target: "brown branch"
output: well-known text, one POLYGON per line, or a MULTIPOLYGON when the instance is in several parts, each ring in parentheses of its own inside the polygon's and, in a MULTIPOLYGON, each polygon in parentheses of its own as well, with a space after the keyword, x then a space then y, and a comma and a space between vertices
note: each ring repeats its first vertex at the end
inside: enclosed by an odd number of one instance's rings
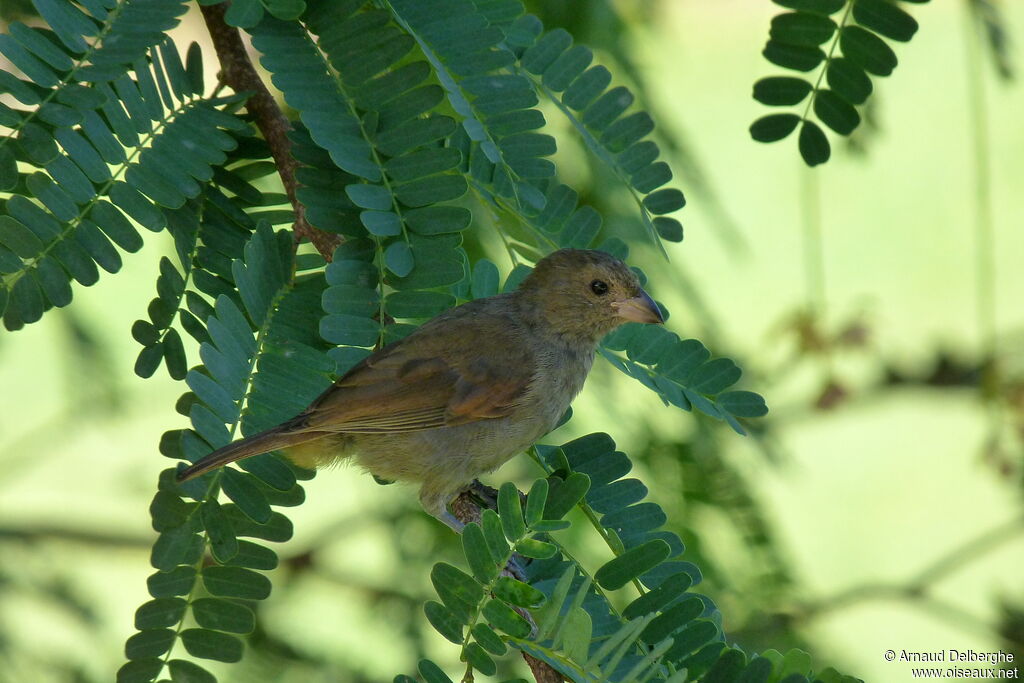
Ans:
POLYGON ((224 17, 228 3, 221 3, 214 5, 199 5, 216 51, 221 67, 220 79, 236 92, 252 92, 246 105, 270 149, 286 192, 295 212, 294 232, 296 240, 307 237, 322 256, 329 261, 335 248, 341 241, 340 236, 322 231, 310 225, 305 218, 304 206, 298 201, 296 194, 297 181, 295 175, 297 163, 291 153, 291 142, 287 135, 291 126, 253 66, 237 28, 230 26, 225 22, 224 17))

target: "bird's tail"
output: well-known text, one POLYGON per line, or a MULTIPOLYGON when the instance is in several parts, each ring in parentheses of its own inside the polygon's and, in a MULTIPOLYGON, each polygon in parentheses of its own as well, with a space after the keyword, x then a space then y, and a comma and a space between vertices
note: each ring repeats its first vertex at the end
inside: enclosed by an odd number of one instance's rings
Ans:
POLYGON ((289 431, 287 423, 234 442, 212 452, 178 473, 177 480, 183 482, 230 463, 241 459, 292 446, 322 437, 322 432, 289 431))

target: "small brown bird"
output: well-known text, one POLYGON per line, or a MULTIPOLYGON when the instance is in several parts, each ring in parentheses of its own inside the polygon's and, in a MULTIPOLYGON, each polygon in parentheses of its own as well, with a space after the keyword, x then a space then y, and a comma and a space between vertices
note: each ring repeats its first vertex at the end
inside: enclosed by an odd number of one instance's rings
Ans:
POLYGON ((479 475, 492 471, 554 428, 584 384, 601 338, 625 322, 663 323, 657 304, 642 289, 637 277, 624 263, 601 251, 563 249, 543 258, 516 291, 474 300, 440 314, 406 337, 375 352, 342 376, 301 414, 273 428, 218 449, 178 473, 181 482, 242 458, 280 449, 296 464, 312 469, 353 455, 360 466, 382 479, 421 482, 420 500, 425 510, 458 531, 463 525, 446 510, 449 501, 479 475))

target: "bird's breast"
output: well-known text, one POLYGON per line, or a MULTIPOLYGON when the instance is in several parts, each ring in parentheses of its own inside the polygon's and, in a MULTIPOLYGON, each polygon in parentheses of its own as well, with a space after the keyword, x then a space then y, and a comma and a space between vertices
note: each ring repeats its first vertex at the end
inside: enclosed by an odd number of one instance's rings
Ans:
POLYGON ((579 350, 567 348, 555 348, 538 359, 538 367, 529 391, 523 401, 539 415, 543 417, 540 433, 534 438, 538 438, 554 428, 573 400, 582 389, 593 362, 594 354, 591 350, 579 350))

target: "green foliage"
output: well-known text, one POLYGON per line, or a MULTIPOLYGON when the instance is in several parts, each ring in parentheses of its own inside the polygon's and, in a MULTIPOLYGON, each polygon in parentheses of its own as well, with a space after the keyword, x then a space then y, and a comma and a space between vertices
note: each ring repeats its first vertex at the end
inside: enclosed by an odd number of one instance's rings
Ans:
MULTIPOLYGON (((186 9, 182 2, 35 0, 48 29, 13 24, 0 50, 23 74, 0 73, 0 89, 21 105, 0 105, 0 192, 0 305, 6 329, 15 330, 72 301, 72 280, 88 287, 144 245, 139 227, 171 235, 173 255, 160 259, 152 302, 130 331, 141 346, 134 371, 148 378, 163 364, 172 378, 186 384, 175 408, 190 426, 164 433, 158 450, 172 460, 193 462, 238 437, 270 428, 302 411, 332 380, 379 346, 401 339, 419 323, 462 301, 514 289, 530 270, 525 264, 558 247, 596 247, 626 259, 628 244, 602 233, 602 215, 559 179, 541 100, 547 100, 593 157, 613 174, 637 208, 625 231, 638 239, 681 241, 683 225, 672 215, 686 203, 651 136, 654 120, 633 107, 634 95, 565 30, 548 30, 517 1, 423 0, 235 0, 225 14, 227 23, 247 30, 273 83, 297 116, 288 137, 299 186, 284 188, 266 177, 279 170, 251 125, 255 113, 239 114, 249 94, 209 94, 197 46, 183 58, 165 36, 186 9), (462 242, 476 218, 495 227, 507 249, 512 268, 503 282, 497 263, 470 259, 462 242), (341 238, 330 263, 299 249, 288 231, 273 228, 296 220, 298 208, 312 228, 341 238)), ((497 505, 462 534, 465 568, 438 562, 430 576, 439 598, 423 608, 428 622, 456 646, 468 667, 490 677, 511 648, 529 653, 574 680, 732 680, 775 680, 786 665, 726 646, 715 605, 689 589, 701 581, 697 566, 680 559, 684 547, 639 479, 623 478, 632 466, 607 435, 593 434, 557 448, 538 446, 534 456, 546 474, 522 501, 511 483, 501 487, 497 505), (611 550, 606 563, 592 571, 576 562, 558 540, 579 510, 611 550), (641 594, 620 610, 608 593, 630 586, 641 594), (527 568, 521 577, 502 571, 513 558, 527 568)), ((243 657, 242 636, 256 629, 256 604, 269 596, 277 555, 265 542, 285 542, 293 532, 283 508, 303 503, 302 480, 313 475, 267 453, 179 485, 173 467, 162 471, 149 512, 155 533, 148 601, 138 609, 118 681, 215 680, 195 659, 235 663, 243 657)), ((741 376, 736 364, 660 327, 627 326, 605 340, 601 355, 672 405, 723 420, 742 435, 741 421, 767 412, 760 395, 731 389, 741 376)), ((780 40, 811 42, 829 29, 829 19, 780 21, 780 40)), ((781 103, 793 100, 805 86, 793 82, 764 96, 781 103)), ((820 118, 842 119, 843 108, 819 93, 820 118)), ((449 680, 439 667, 424 659, 418 671, 424 681, 449 680)), ((857 21, 886 35, 900 31, 863 17, 857 21)), ((798 123, 766 125, 775 136, 798 123)))
MULTIPOLYGON (((759 142, 772 142, 783 139, 799 127, 798 148, 805 163, 810 167, 826 162, 831 154, 831 146, 818 121, 839 135, 848 136, 862 123, 857 107, 865 104, 873 91, 872 76, 890 76, 898 63, 896 55, 886 41, 908 42, 918 30, 918 22, 894 0, 774 0, 777 4, 793 10, 773 17, 767 44, 762 53, 769 62, 783 68, 803 72, 818 72, 814 82, 791 76, 769 76, 754 83, 753 98, 768 106, 803 106, 801 114, 772 114, 761 117, 750 126, 751 137, 759 142), (817 122, 811 119, 812 110, 817 122)), ((918 4, 928 0, 904 0, 918 4)))
MULTIPOLYGON (((632 466, 607 434, 592 434, 559 447, 539 446, 535 457, 549 477, 535 481, 523 506, 515 486, 506 482, 499 491, 497 512, 485 509, 480 523, 468 524, 463 533, 464 560, 469 572, 443 562, 435 564, 430 578, 440 600, 425 603, 426 618, 442 636, 459 646, 468 669, 490 677, 496 670, 495 657, 508 656, 508 648, 520 650, 544 662, 572 681, 786 681, 793 683, 832 679, 839 674, 827 669, 814 675, 808 654, 795 649, 784 655, 772 650, 751 657, 724 642, 720 615, 711 599, 689 590, 701 580, 696 566, 678 559, 685 549, 677 535, 660 529, 667 519, 656 504, 642 501, 647 491, 636 479, 620 479, 632 466), (563 549, 555 533, 571 525, 563 517, 577 508, 604 539, 613 557, 592 574, 563 549), (640 595, 620 609, 609 593, 632 583, 640 595), (525 564, 525 583, 501 571, 510 563, 525 564)), ((437 670, 420 662, 422 680, 444 680, 437 670)), ((395 681, 413 680, 399 675, 395 681)))

